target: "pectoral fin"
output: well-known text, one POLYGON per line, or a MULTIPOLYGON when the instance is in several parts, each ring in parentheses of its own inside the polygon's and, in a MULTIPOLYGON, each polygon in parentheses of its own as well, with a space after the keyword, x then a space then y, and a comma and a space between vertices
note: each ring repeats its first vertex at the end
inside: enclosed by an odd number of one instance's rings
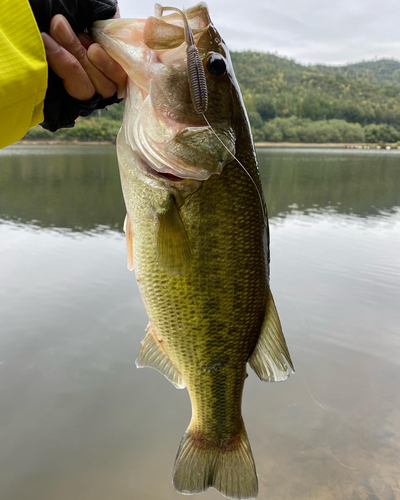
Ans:
POLYGON ((294 373, 294 368, 282 330, 280 321, 271 291, 269 291, 266 313, 261 333, 256 346, 249 360, 249 364, 261 380, 273 382, 286 380, 290 375, 291 369, 294 373))
POLYGON ((190 267, 191 257, 190 242, 184 225, 174 198, 171 194, 166 201, 164 206, 156 211, 156 245, 157 257, 160 264, 168 273, 175 275, 182 276, 188 274, 190 267))
POLYGON ((147 328, 147 332, 141 344, 141 349, 138 357, 136 360, 136 365, 138 368, 147 367, 155 369, 159 371, 163 375, 176 387, 181 389, 185 388, 185 383, 182 377, 173 364, 162 346, 163 342, 158 339, 156 335, 152 330, 149 323, 147 328))
POLYGON ((133 248, 133 235, 129 215, 127 212, 125 219, 123 228, 126 236, 127 256, 127 267, 130 272, 134 269, 133 248))

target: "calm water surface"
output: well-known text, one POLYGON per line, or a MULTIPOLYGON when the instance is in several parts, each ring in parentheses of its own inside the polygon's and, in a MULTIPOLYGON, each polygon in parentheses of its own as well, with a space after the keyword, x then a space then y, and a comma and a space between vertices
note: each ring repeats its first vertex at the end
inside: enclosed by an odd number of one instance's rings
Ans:
MULTIPOLYGON (((0 152, 0 499, 5 500, 181 500, 171 486, 171 473, 178 444, 191 416, 187 391, 179 391, 154 370, 136 370, 134 363, 147 321, 133 274, 127 271, 122 223, 125 215, 114 148, 110 146, 28 147, 12 146, 0 152)), ((400 154, 396 151, 259 150, 260 168, 270 216, 271 238, 272 287, 297 373, 283 384, 263 384, 251 373, 245 385, 244 415, 257 466, 262 500, 311 499, 390 500, 400 498, 400 154)), ((200 497, 210 500, 223 498, 212 490, 200 497)))

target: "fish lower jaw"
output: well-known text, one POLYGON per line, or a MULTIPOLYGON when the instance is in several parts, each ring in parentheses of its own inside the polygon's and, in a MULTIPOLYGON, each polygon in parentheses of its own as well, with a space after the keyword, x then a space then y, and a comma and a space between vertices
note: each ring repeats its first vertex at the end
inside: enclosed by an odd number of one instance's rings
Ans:
POLYGON ((146 162, 147 172, 147 173, 155 177, 158 177, 169 181, 176 182, 180 182, 185 180, 184 178, 180 177, 168 172, 160 172, 157 170, 153 168, 147 163, 146 162))
POLYGON ((211 174, 206 170, 192 167, 182 164, 176 160, 166 158, 156 149, 150 146, 147 141, 136 141, 136 149, 142 160, 145 172, 144 173, 154 177, 174 182, 189 181, 203 181, 208 179, 211 174))
POLYGON ((174 168, 174 164, 167 164, 160 161, 160 158, 155 157, 148 151, 142 149, 144 148, 137 148, 137 152, 142 160, 141 165, 141 169, 142 173, 153 178, 174 183, 187 181, 185 182, 193 181, 198 182, 204 180, 203 178, 198 179, 195 175, 191 175, 191 172, 181 174, 182 167, 174 168))
POLYGON ((133 128, 133 137, 131 137, 131 144, 138 153, 146 165, 147 173, 153 176, 173 181, 180 181, 184 180, 201 181, 207 180, 213 173, 221 174, 222 168, 222 163, 217 171, 210 171, 205 168, 188 164, 171 155, 164 151, 172 138, 168 138, 165 142, 156 142, 145 132, 139 119, 137 119, 133 128))

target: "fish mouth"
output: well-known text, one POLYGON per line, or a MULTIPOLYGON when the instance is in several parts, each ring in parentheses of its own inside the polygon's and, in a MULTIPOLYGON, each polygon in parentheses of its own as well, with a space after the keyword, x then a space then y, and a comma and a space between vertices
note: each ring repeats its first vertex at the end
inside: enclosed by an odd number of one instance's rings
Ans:
MULTIPOLYGON (((209 127, 199 126, 190 126, 176 123, 172 126, 164 123, 162 127, 144 127, 140 116, 138 116, 133 127, 133 141, 136 149, 146 166, 147 173, 155 177, 174 182, 178 182, 186 180, 204 181, 214 174, 220 174, 231 157, 223 149, 222 154, 216 155, 208 152, 206 147, 201 149, 195 141, 200 140, 210 133, 209 127)), ((158 116, 157 123, 162 122, 158 116)))
POLYGON ((165 172, 160 172, 157 170, 153 168, 146 162, 147 173, 148 173, 154 177, 158 177, 168 181, 175 182, 179 182, 188 180, 182 177, 179 177, 171 173, 165 172))

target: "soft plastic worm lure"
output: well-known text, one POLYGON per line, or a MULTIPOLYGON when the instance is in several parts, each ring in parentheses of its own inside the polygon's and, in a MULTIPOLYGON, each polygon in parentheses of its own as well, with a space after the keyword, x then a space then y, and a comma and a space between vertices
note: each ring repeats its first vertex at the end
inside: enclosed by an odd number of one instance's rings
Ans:
POLYGON ((180 14, 183 20, 185 33, 185 39, 187 46, 187 62, 188 80, 191 97, 194 107, 197 113, 202 114, 206 112, 208 105, 208 93, 205 74, 203 64, 199 53, 194 41, 193 34, 184 11, 174 7, 163 7, 159 4, 155 4, 155 16, 161 18, 164 11, 174 11, 180 14))
POLYGON ((264 216, 264 223, 266 219, 266 212, 264 203, 260 191, 250 173, 232 152, 226 146, 215 131, 205 115, 208 105, 208 93, 205 74, 203 64, 199 53, 194 41, 193 34, 188 22, 185 12, 175 7, 164 7, 157 3, 154 8, 156 17, 161 18, 164 11, 174 11, 180 14, 183 20, 185 32, 185 40, 187 44, 187 64, 189 88, 193 104, 196 112, 202 115, 205 121, 217 139, 244 171, 250 179, 258 195, 264 216))

